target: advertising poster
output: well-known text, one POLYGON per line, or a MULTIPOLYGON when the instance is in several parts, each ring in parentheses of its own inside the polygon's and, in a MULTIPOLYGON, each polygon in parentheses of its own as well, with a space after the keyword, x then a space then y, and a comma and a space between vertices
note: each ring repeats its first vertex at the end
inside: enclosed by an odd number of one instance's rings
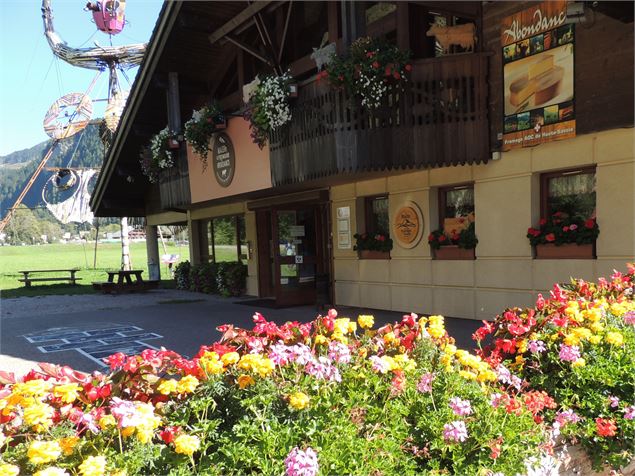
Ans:
POLYGON ((574 137, 576 132, 574 101, 574 25, 566 23, 566 0, 541 3, 504 19, 501 29, 501 39, 503 59, 504 122, 503 151, 574 137))

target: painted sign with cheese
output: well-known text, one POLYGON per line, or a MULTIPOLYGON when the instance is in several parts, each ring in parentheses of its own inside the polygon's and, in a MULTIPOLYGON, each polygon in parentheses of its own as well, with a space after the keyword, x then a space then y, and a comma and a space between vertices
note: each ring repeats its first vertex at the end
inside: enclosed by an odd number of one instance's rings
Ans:
POLYGON ((504 93, 504 119, 503 150, 532 146, 551 141, 574 137, 576 132, 574 104, 574 26, 566 23, 566 0, 560 0, 541 3, 504 19, 501 30, 501 39, 503 59, 504 93))

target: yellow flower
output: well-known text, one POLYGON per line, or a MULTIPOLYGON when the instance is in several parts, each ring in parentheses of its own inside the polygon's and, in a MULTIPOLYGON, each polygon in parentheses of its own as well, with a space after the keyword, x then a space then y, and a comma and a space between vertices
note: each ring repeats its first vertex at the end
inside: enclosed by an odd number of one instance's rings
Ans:
POLYGON ((464 378, 468 380, 476 380, 477 376, 474 372, 462 370, 460 372, 459 370, 459 375, 464 378))
POLYGON ((580 338, 575 334, 569 334, 565 336, 564 341, 565 344, 570 346, 574 346, 579 344, 580 340, 580 338))
POLYGON ((372 315, 359 315, 358 318, 358 323, 361 329, 369 329, 373 327, 374 325, 374 316, 372 315))
POLYGON ((74 383, 69 383, 67 384, 59 385, 54 388, 53 393, 56 397, 60 398, 64 403, 71 403, 75 401, 78 397, 80 388, 78 384, 74 383))
POLYGON ((157 386, 157 390, 160 394, 165 395, 169 395, 177 391, 177 381, 173 379, 166 379, 161 381, 161 383, 157 386))
POLYGON ((9 464, 1 464, 0 462, 0 476, 17 476, 19 473, 19 467, 15 465, 9 464))
POLYGON ((518 348, 517 352, 520 354, 522 354, 526 352, 528 347, 528 343, 527 339, 522 339, 518 344, 518 348))
POLYGON ((458 350, 456 346, 452 344, 449 343, 444 346, 443 351, 445 353, 449 355, 456 355, 460 360, 462 353, 468 354, 467 353, 467 352, 463 350, 458 350))
POLYGON ((131 427, 126 427, 121 430, 121 433, 124 438, 127 438, 133 435, 135 431, 135 427, 129 426, 131 427))
POLYGON ((621 317, 626 311, 626 307, 625 307, 624 303, 614 303, 610 305, 610 312, 617 317, 621 317))
POLYGON ((137 440, 144 444, 149 443, 153 437, 154 433, 152 429, 146 428, 138 428, 136 434, 137 440))
POLYGON ((584 315, 586 319, 592 322, 596 322, 600 320, 602 316, 602 312, 601 308, 595 307, 590 309, 583 312, 584 315))
POLYGON ((221 358, 221 360, 225 366, 227 366, 235 364, 240 360, 240 355, 236 352, 229 352, 224 354, 221 358))
POLYGON ((200 367, 209 375, 214 375, 222 373, 224 370, 224 365, 216 352, 212 352, 206 351, 203 355, 199 361, 200 367))
POLYGON ((589 326, 591 330, 595 333, 599 333, 603 331, 604 330, 604 326, 602 323, 598 321, 599 322, 594 322, 589 326))
POLYGON ((357 330, 357 323, 352 321, 348 323, 348 332, 351 333, 355 333, 357 330))
POLYGON ((605 337, 605 340, 608 344, 616 346, 622 346, 624 342, 624 340, 623 335, 619 332, 608 332, 605 337))
POLYGON ((244 375, 240 375, 237 379, 237 382, 240 388, 243 389, 254 384, 255 382, 253 378, 249 375, 243 374, 244 375))
POLYGON ((319 334, 315 336, 314 341, 316 345, 323 345, 328 343, 328 339, 324 336, 320 334, 319 334))
POLYGON ((88 456, 82 463, 79 467, 80 474, 83 476, 103 476, 105 472, 107 461, 104 456, 88 456))
POLYGON ((349 331, 349 327, 350 319, 345 317, 341 318, 339 318, 334 320, 334 329, 333 334, 338 333, 344 335, 348 333, 349 331))
POLYGON ((22 396, 28 396, 36 398, 40 398, 50 391, 53 385, 51 382, 39 379, 35 379, 22 383, 16 383, 13 388, 13 392, 22 396))
POLYGON ((58 442, 54 441, 33 441, 30 445, 27 454, 30 462, 35 465, 47 463, 56 460, 61 454, 62 450, 58 442))
POLYGON ((477 380, 480 382, 488 381, 492 381, 492 382, 497 380, 497 377, 495 373, 491 370, 487 370, 483 372, 478 373, 477 380))
MULTIPOLYGON (((59 439, 58 442, 63 452, 63 454, 67 456, 72 454, 74 449, 79 442, 79 437, 75 436, 72 436, 59 439)), ((114 417, 110 416, 113 420, 114 422, 114 417)))
POLYGON ((98 422, 101 429, 104 430, 108 428, 109 427, 114 426, 116 425, 116 421, 113 415, 106 415, 102 417, 101 417, 98 422))
POLYGON ((38 403, 27 407, 24 411, 24 415, 23 415, 25 424, 31 426, 35 426, 39 428, 45 429, 49 427, 53 424, 52 419, 54 412, 53 408, 47 404, 42 403, 38 403))
POLYGON ((38 471, 33 475, 36 476, 69 476, 69 473, 65 470, 61 468, 57 467, 50 467, 45 469, 38 471))
POLYGON ((348 344, 348 338, 342 333, 336 330, 337 331, 334 331, 332 335, 332 339, 340 342, 344 344, 348 344))
POLYGON ((577 336, 581 340, 587 340, 591 337, 592 333, 593 332, 589 329, 585 327, 580 327, 572 330, 572 333, 577 336))
POLYGON ((598 344, 601 342, 602 338, 600 335, 593 335, 588 339, 591 344, 598 344))
POLYGON ((123 470, 119 470, 111 473, 110 476, 127 476, 127 472, 124 468, 123 470))
POLYGON ((399 339, 395 336, 394 332, 390 331, 391 332, 386 333, 383 338, 385 344, 390 345, 397 344, 399 343, 399 339))
POLYGON ((452 356, 447 354, 443 354, 440 358, 440 363, 445 366, 445 368, 449 370, 451 368, 452 364, 452 356))
POLYGON ((584 367, 586 364, 586 360, 583 358, 579 358, 575 361, 571 363, 572 367, 584 367))
POLYGON ((195 377, 191 375, 187 375, 177 382, 177 390, 179 394, 187 393, 191 393, 196 389, 199 384, 199 380, 195 377))
POLYGON ((309 396, 302 392, 295 392, 289 396, 289 405, 293 408, 297 410, 301 410, 307 407, 310 400, 309 396))
POLYGON ((174 443, 176 453, 183 454, 190 456, 199 449, 200 445, 200 441, 198 437, 189 435, 182 434, 175 438, 174 443))

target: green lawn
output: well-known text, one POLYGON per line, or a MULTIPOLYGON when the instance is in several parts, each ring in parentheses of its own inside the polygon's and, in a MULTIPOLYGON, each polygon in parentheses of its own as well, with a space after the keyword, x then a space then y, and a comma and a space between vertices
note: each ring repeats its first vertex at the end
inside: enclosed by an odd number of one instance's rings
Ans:
MULTIPOLYGON (((121 265, 121 243, 99 243, 97 250, 96 266, 93 268, 94 250, 94 243, 78 244, 71 243, 34 246, 0 246, 0 289, 4 298, 50 294, 82 294, 94 292, 91 285, 92 281, 103 281, 107 279, 106 271, 120 269, 121 265), (69 269, 80 268, 76 275, 81 280, 81 285, 73 286, 66 284, 50 284, 34 285, 30 290, 17 280, 24 276, 17 271, 23 270, 56 269, 69 269)), ((144 269, 144 277, 148 277, 146 249, 145 242, 130 244, 130 252, 133 269, 144 269)), ((177 246, 171 243, 166 243, 166 253, 180 255, 180 260, 189 260, 189 250, 187 245, 177 246)), ((166 265, 161 266, 162 279, 169 279, 169 273, 166 265)), ((165 254, 161 245, 159 249, 160 254, 165 254)))

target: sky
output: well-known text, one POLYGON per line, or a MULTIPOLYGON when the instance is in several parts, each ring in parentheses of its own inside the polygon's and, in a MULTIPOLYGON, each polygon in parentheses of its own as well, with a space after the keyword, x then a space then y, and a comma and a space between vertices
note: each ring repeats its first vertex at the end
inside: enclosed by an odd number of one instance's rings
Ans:
MULTIPOLYGON (((31 147, 49 138, 42 129, 42 122, 47 110, 59 97, 72 92, 85 92, 97 71, 75 67, 55 58, 44 36, 41 12, 41 0, 0 0, 0 156, 31 147)), ((90 12, 83 11, 87 0, 51 0, 55 30, 70 47, 93 46, 95 41, 102 46, 110 45, 109 36, 97 30, 90 12)), ((162 4, 162 0, 126 0, 126 26, 120 34, 113 37, 113 45, 144 42, 149 40, 162 4)), ((90 95, 94 99, 107 97, 108 73, 103 72, 90 95)), ((131 84, 121 76, 120 83, 124 89, 129 89, 138 68, 126 71, 131 84)), ((96 103, 94 117, 99 116, 105 103, 96 103)))

